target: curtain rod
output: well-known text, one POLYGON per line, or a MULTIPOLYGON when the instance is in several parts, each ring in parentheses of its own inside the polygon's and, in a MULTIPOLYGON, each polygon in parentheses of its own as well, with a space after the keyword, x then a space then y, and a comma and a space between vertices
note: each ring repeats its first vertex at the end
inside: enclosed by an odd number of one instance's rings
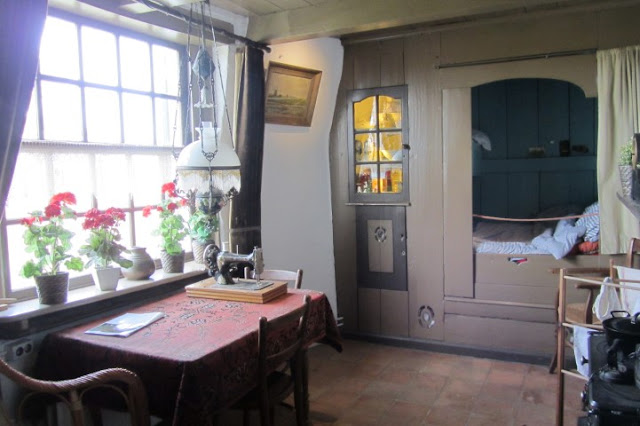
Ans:
POLYGON ((517 56, 482 60, 435 65, 435 69, 441 69, 471 66, 483 65, 519 61, 537 59, 547 59, 555 57, 586 55, 595 54, 598 49, 592 48, 590 49, 577 50, 569 51, 553 52, 538 54, 517 56))
POLYGON ((191 19, 187 16, 171 8, 150 0, 133 0, 150 8, 181 20, 187 23, 191 20, 191 22, 197 25, 205 26, 205 28, 211 27, 215 32, 240 42, 246 45, 263 50, 268 53, 272 51, 267 44, 255 41, 245 37, 237 35, 227 30, 203 23, 203 22, 196 19, 191 19))

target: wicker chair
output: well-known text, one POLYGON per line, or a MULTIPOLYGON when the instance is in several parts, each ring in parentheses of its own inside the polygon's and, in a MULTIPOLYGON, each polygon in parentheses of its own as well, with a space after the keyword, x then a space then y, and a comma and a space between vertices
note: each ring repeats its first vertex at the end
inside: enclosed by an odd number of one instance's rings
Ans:
MULTIPOLYGON (((108 388, 120 395, 126 404, 126 409, 130 412, 131 426, 149 426, 150 420, 145 390, 143 384, 136 374, 128 370, 120 368, 109 368, 68 380, 49 381, 34 379, 14 369, 5 362, 0 359, 0 373, 21 387, 28 391, 21 401, 17 409, 17 424, 21 425, 27 423, 25 414, 33 415, 33 410, 25 413, 25 409, 36 396, 48 396, 51 401, 64 403, 69 409, 74 426, 85 426, 83 399, 88 392, 102 388, 108 388)), ((95 405, 91 405, 90 408, 95 409, 95 405)))

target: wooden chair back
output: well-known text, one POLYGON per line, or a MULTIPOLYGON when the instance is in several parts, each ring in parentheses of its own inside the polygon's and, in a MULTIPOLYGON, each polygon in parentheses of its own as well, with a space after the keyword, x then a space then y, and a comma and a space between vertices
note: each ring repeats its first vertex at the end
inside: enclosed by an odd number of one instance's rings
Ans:
MULTIPOLYGON (((296 271, 282 270, 264 270, 260 276, 260 278, 265 280, 288 281, 292 282, 295 289, 300 289, 303 275, 303 271, 301 268, 296 271)), ((249 267, 245 267, 244 272, 244 277, 248 279, 255 279, 255 271, 249 267)))
POLYGON ((58 402, 63 402, 70 411, 74 426, 84 426, 83 396, 88 392, 101 387, 112 389, 122 397, 130 414, 131 424, 135 426, 150 426, 150 420, 146 392, 143 384, 136 374, 128 370, 120 368, 111 368, 102 370, 72 379, 56 381, 45 381, 32 378, 13 368, 8 364, 0 359, 0 374, 6 377, 21 387, 29 391, 24 397, 17 408, 17 418, 18 424, 25 424, 25 409, 32 398, 42 394, 55 396, 58 402))
MULTIPOLYGON (((258 363, 258 395, 262 426, 270 426, 272 422, 272 403, 277 400, 282 401, 294 390, 296 415, 299 421, 302 410, 302 395, 304 334, 308 317, 311 297, 307 294, 303 298, 303 306, 283 316, 268 321, 264 316, 259 319, 258 344, 259 348, 258 363), (288 364, 291 371, 290 385, 286 387, 279 387, 279 395, 270 394, 269 379, 271 372, 284 364, 288 364), (277 346, 270 345, 270 342, 278 342, 277 346)), ((278 371, 274 374, 283 374, 278 371)))
POLYGON ((625 262, 625 266, 632 268, 636 268, 636 264, 640 262, 640 238, 631 238, 630 240, 628 249, 626 255, 625 262), (639 261, 636 262, 637 258, 639 261))

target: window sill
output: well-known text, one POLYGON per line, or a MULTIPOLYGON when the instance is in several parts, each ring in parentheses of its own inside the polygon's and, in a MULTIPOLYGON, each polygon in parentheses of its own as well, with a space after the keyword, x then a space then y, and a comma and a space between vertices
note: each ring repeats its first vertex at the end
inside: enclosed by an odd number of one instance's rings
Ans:
POLYGON ((164 273, 160 268, 147 280, 134 281, 123 278, 119 280, 117 289, 112 291, 100 291, 94 285, 90 286, 69 290, 67 302, 63 304, 51 305, 41 305, 37 299, 26 300, 9 305, 8 309, 0 312, 0 338, 13 338, 38 331, 46 326, 51 326, 72 320, 84 319, 120 306, 130 305, 160 295, 175 291, 182 291, 185 285, 203 279, 207 276, 204 265, 193 262, 187 262, 183 273, 164 273))

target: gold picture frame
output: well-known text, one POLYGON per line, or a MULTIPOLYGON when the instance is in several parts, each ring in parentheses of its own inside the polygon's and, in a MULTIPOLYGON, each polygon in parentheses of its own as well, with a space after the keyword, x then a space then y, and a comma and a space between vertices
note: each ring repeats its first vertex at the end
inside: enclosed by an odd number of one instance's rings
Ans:
POLYGON ((322 71, 304 68, 276 62, 269 62, 266 85, 265 108, 265 123, 310 127, 317 97, 322 71))

